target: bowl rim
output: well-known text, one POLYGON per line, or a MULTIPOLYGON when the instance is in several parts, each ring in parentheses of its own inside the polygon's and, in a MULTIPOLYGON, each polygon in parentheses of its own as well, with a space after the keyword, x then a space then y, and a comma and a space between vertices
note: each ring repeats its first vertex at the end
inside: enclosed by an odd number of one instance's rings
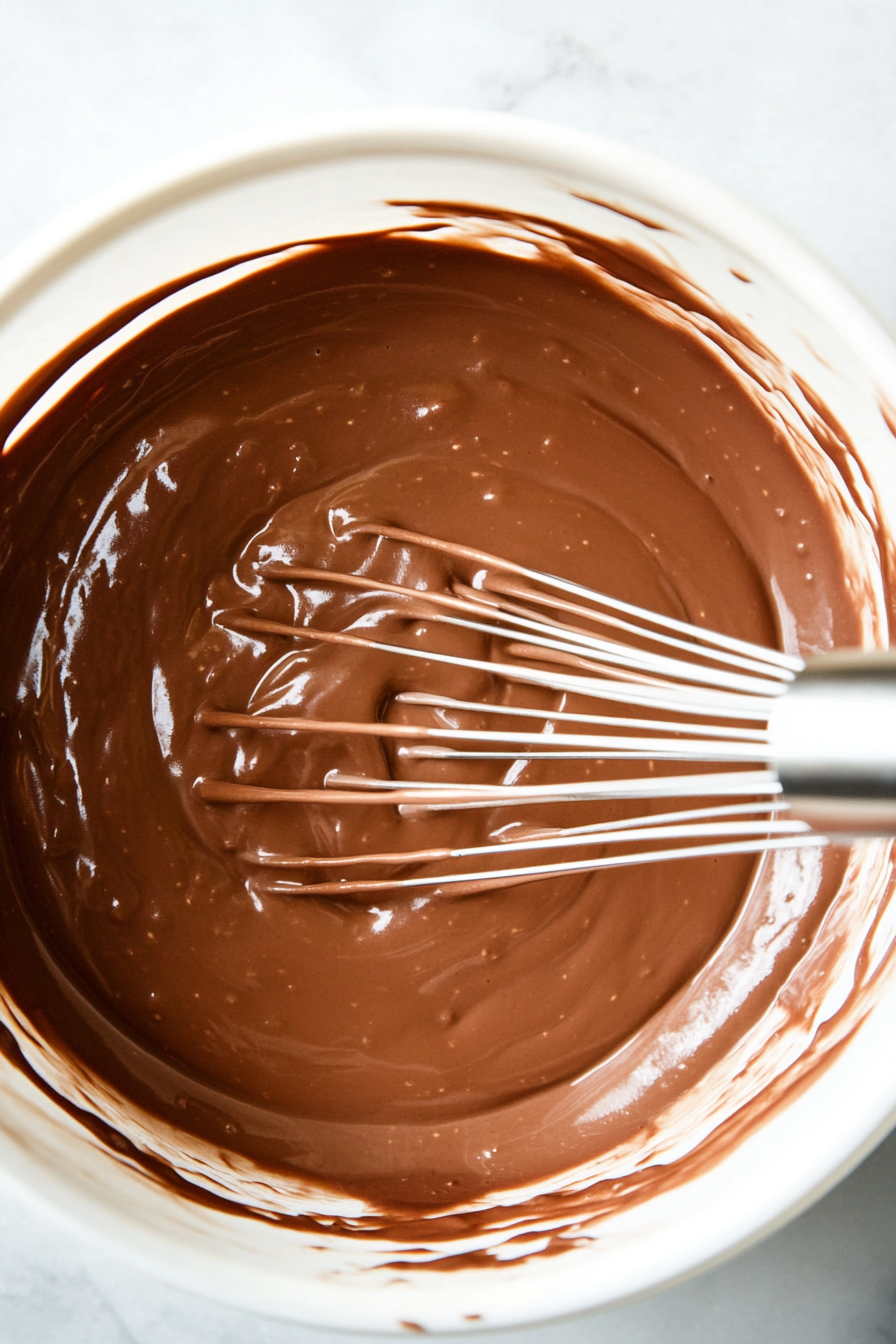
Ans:
POLYGON ((610 172, 620 188, 664 208, 693 218, 748 257, 776 272, 787 269, 787 287, 800 297, 811 294, 813 306, 825 313, 828 305, 836 310, 844 337, 860 343, 869 369, 880 363, 888 382, 893 379, 894 344, 884 325, 832 267, 786 229, 755 208, 700 175, 645 150, 586 131, 511 113, 447 108, 397 107, 324 115, 210 141, 126 175, 55 217, 0 258, 0 322, 4 321, 40 287, 94 248, 145 216, 240 179, 281 168, 376 152, 471 154, 569 174, 593 175, 596 167, 610 172))

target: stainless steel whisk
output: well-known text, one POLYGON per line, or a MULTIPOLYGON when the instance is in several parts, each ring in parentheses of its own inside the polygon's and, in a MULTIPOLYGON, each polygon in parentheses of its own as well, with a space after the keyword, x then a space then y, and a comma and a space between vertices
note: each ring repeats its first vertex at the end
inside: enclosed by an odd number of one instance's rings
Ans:
POLYGON ((425 887, 456 895, 558 875, 681 858, 826 844, 829 836, 896 835, 896 655, 888 651, 847 651, 803 659, 667 617, 481 551, 395 527, 354 523, 350 533, 425 548, 480 567, 471 585, 455 580, 450 593, 410 588, 360 575, 271 562, 259 571, 262 579, 301 585, 339 585, 401 603, 401 616, 470 630, 505 642, 504 661, 481 660, 380 640, 358 630, 335 631, 274 621, 250 614, 228 614, 227 627, 255 638, 282 638, 377 650, 474 670, 630 709, 610 715, 498 705, 412 691, 398 694, 395 701, 450 713, 459 724, 470 714, 538 720, 542 727, 530 731, 324 720, 203 708, 198 720, 209 728, 297 734, 363 735, 399 741, 398 759, 469 761, 589 760, 650 762, 645 776, 543 785, 451 783, 356 776, 330 770, 319 788, 289 790, 203 777, 195 786, 201 799, 221 803, 314 803, 464 809, 554 802, 722 798, 725 802, 569 828, 520 827, 513 838, 489 845, 353 855, 245 854, 249 866, 279 872, 378 865, 451 863, 453 871, 392 877, 311 881, 272 878, 269 890, 351 897, 425 887), (656 761, 752 766, 742 771, 702 769, 678 775, 649 773, 656 761), (550 852, 649 843, 664 847, 551 860, 550 852), (539 861, 477 870, 475 861, 526 853, 539 861))

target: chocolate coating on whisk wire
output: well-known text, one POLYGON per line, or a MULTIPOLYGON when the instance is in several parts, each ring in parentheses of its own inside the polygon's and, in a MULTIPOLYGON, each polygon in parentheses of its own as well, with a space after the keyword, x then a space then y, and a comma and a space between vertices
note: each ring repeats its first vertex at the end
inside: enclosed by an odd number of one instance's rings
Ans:
MULTIPOLYGON (((541 1181, 545 1194, 504 1218, 575 1219, 693 1172, 732 1117, 764 1114, 766 1052, 787 1038, 790 1008, 843 944, 816 940, 865 871, 838 848, 800 850, 804 829, 778 807, 779 781, 766 767, 768 714, 811 651, 885 636, 888 598, 875 558, 876 514, 846 486, 862 468, 780 363, 665 264, 630 247, 535 231, 528 259, 489 250, 488 232, 531 228, 496 218, 462 239, 407 233, 331 239, 184 305, 123 345, 0 458, 7 538, 1 557, 7 651, 0 674, 5 812, 0 961, 4 1018, 59 1089, 77 1064, 77 1094, 186 1189, 275 1217, 328 1218, 327 1235, 385 1228, 395 1237, 449 1236, 485 1225, 506 1191, 541 1181), (702 1088, 714 1068, 731 1077, 723 1097, 702 1088), (584 589, 610 597, 598 623, 584 589), (685 842, 700 855, 656 862, 685 842)), ((847 1021, 854 995, 824 1029, 847 1021)))

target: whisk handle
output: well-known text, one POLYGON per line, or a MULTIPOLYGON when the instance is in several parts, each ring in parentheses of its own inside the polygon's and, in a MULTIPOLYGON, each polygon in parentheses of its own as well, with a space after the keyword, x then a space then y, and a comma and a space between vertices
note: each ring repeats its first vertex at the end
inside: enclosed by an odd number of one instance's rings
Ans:
POLYGON ((896 835, 896 650, 843 650, 809 659, 800 674, 776 704, 769 724, 774 764, 793 813, 829 835, 896 835))

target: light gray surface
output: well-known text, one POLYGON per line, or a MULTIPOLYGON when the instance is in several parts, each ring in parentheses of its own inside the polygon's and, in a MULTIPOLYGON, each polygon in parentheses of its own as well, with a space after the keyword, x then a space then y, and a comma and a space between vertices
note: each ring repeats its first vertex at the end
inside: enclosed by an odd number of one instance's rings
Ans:
MULTIPOLYGON (((896 330, 896 3, 886 0, 488 0, 0 0, 0 254, 66 207, 125 173, 203 141, 335 109, 422 103, 511 110, 597 131, 667 156, 733 190, 803 236, 896 330)), ((896 1338, 896 1138, 892 1138, 842 1186, 792 1226, 726 1266, 651 1299, 582 1320, 492 1337, 527 1344, 679 1344, 879 1344, 896 1338)), ((4 1192, 0 1201, 0 1344, 308 1344, 331 1336, 218 1308, 155 1283, 98 1255, 18 1197, 4 1192)))

